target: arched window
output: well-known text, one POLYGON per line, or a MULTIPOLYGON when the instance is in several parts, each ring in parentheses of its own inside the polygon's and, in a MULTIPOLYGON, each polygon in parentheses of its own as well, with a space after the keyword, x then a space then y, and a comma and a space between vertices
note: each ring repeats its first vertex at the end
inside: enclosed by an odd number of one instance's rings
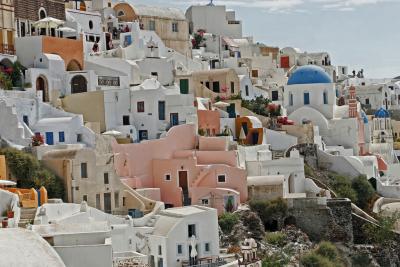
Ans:
POLYGON ((93 21, 91 20, 89 20, 89 27, 92 31, 93 27, 93 21))
POLYGON ((308 92, 304 92, 304 105, 309 105, 310 103, 310 93, 308 92))
POLYGON ((47 17, 47 13, 45 9, 43 7, 39 9, 39 18, 40 20, 46 18, 47 17))
POLYGON ((117 16, 120 17, 124 16, 125 15, 124 11, 120 10, 119 12, 118 10, 117 16))
POLYGON ((290 92, 289 95, 289 106, 293 106, 293 93, 290 92))
POLYGON ((323 103, 324 105, 328 104, 328 95, 326 91, 324 91, 323 94, 323 103))

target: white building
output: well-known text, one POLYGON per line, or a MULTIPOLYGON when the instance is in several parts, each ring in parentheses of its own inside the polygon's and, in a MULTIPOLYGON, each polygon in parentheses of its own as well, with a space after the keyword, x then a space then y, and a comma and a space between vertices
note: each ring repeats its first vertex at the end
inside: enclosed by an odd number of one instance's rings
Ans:
POLYGON ((236 19, 235 11, 231 10, 226 10, 226 6, 216 6, 211 3, 207 5, 198 5, 189 7, 186 13, 186 17, 189 22, 189 31, 191 34, 195 33, 199 30, 203 30, 206 32, 211 33, 216 35, 225 36, 233 38, 242 38, 242 22, 236 19))

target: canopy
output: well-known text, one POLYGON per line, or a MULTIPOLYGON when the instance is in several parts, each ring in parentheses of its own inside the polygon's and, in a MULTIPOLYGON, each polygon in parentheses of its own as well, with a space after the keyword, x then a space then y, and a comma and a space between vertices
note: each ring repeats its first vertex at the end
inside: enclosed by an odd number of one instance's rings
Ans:
POLYGON ((109 130, 111 131, 104 132, 103 135, 117 136, 121 136, 122 134, 121 132, 114 130, 109 130))
POLYGON ((68 27, 61 27, 57 29, 58 31, 67 32, 72 32, 70 33, 75 32, 76 32, 76 30, 72 28, 68 27))
POLYGON ((34 27, 39 28, 56 28, 64 24, 64 21, 51 17, 46 17, 34 23, 33 22, 34 27))

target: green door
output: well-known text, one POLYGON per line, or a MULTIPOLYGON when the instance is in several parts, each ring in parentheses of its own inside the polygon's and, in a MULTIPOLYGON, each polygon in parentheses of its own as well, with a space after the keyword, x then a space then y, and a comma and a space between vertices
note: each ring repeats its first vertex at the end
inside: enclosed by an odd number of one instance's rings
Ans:
POLYGON ((181 79, 180 82, 180 93, 183 94, 188 94, 189 92, 189 80, 187 79, 181 79))

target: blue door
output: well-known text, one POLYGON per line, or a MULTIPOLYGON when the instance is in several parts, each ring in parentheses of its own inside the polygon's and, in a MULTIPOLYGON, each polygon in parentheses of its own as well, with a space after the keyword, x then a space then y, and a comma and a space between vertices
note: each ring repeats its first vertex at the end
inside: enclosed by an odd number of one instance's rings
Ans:
POLYGON ((46 144, 50 145, 54 145, 54 141, 53 132, 46 132, 46 144))
POLYGON ((171 113, 170 115, 170 119, 171 127, 178 125, 179 125, 179 117, 178 113, 171 113))
POLYGON ((159 101, 158 103, 159 119, 160 120, 165 120, 165 101, 159 101))

